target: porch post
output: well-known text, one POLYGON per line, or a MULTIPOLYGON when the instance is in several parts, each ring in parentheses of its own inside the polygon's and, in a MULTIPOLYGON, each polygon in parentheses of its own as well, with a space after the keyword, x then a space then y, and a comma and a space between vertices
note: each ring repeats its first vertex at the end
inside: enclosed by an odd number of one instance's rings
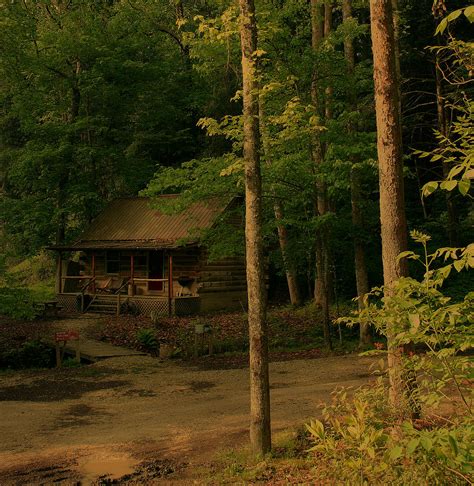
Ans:
POLYGON ((172 307, 173 293, 173 264, 172 257, 171 253, 169 253, 168 258, 168 300, 169 314, 171 317, 173 311, 172 307))
POLYGON ((56 282, 56 293, 60 294, 61 293, 63 288, 62 281, 62 253, 60 250, 58 253, 57 263, 56 282))
MULTIPOLYGON (((92 276, 94 279, 96 275, 95 274, 96 270, 95 265, 95 252, 93 252, 92 255, 91 269, 92 271, 92 276)), ((92 285, 92 289, 94 294, 96 293, 96 284, 95 279, 92 285)))
POLYGON ((129 294, 129 295, 133 296, 134 294, 134 256, 135 255, 131 254, 130 259, 130 270, 131 276, 130 274, 131 280, 131 290, 129 294))

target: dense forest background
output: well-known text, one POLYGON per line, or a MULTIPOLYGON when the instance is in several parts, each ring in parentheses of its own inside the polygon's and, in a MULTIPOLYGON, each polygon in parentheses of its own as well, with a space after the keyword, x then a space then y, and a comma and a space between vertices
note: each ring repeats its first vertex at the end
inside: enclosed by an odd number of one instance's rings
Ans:
MULTIPOLYGON (((145 0, 79 2, 57 0, 2 3, 0 14, 0 210, 1 216, 0 251, 3 268, 38 254, 45 246, 73 240, 111 198, 181 192, 178 209, 195 200, 221 195, 227 197, 243 195, 241 71, 237 5, 226 0, 145 0)), ((353 1, 352 16, 344 19, 340 3, 333 4, 320 46, 312 45, 310 2, 306 0, 258 0, 260 129, 262 137, 265 242, 271 265, 273 298, 287 299, 285 269, 295 273, 303 298, 314 294, 318 235, 323 235, 328 252, 332 299, 356 296, 354 253, 363 247, 369 287, 382 283, 372 62, 368 1, 353 1), (322 164, 315 170, 310 141, 316 131, 324 149, 322 164), (327 197, 325 211, 315 211, 315 190, 323 184, 327 197), (352 67, 344 48, 349 38, 355 50, 352 67), (320 107, 314 107, 315 72, 320 107)), ((447 126, 460 115, 459 106, 466 106, 473 91, 469 84, 452 82, 454 74, 435 67, 452 66, 450 59, 429 46, 444 46, 453 34, 460 40, 469 38, 470 23, 462 16, 434 37, 435 27, 444 13, 466 6, 460 1, 434 2, 430 0, 401 0, 397 11, 405 166, 405 196, 409 229, 417 229, 431 234, 433 247, 467 245, 473 222, 472 200, 455 191, 422 197, 423 184, 446 177, 441 162, 415 152, 432 150, 438 143, 435 130, 441 130, 440 100, 447 126)), ((204 236, 211 247, 211 257, 244 252, 243 235, 222 224, 204 236)), ((460 274, 451 283, 453 293, 466 277, 460 274)))

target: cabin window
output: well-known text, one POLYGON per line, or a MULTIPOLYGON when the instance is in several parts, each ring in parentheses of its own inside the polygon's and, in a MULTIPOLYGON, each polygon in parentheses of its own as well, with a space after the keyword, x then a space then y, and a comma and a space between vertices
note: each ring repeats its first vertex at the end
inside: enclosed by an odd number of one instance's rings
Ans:
POLYGON ((118 252, 106 252, 106 273, 109 274, 118 274, 120 271, 120 253, 118 252))
POLYGON ((134 258, 134 269, 135 275, 139 275, 143 277, 147 277, 147 267, 148 269, 147 260, 147 256, 145 255, 135 255, 134 258))

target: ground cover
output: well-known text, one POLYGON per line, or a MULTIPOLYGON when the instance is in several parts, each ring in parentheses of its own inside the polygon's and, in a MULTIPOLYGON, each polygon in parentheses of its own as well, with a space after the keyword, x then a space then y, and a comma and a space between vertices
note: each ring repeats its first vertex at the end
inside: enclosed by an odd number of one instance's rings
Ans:
MULTIPOLYGON (((147 350, 147 343, 139 337, 145 330, 154 336, 156 343, 169 344, 177 349, 176 356, 187 358, 193 357, 195 330, 195 324, 209 325, 212 330, 215 353, 227 355, 245 353, 248 349, 248 330, 246 314, 241 312, 219 313, 197 317, 163 317, 153 322, 150 318, 142 316, 114 316, 103 319, 100 323, 89 331, 92 338, 139 350, 147 350)), ((313 306, 306 306, 301 308, 278 307, 271 309, 268 314, 269 340, 269 347, 274 356, 282 355, 286 359, 295 353, 300 358, 311 355, 317 356, 326 354, 320 319, 319 310, 313 306)), ((338 328, 334 328, 334 342, 336 351, 341 352, 353 351, 357 346, 357 330, 341 329, 342 344, 339 340, 338 328)))

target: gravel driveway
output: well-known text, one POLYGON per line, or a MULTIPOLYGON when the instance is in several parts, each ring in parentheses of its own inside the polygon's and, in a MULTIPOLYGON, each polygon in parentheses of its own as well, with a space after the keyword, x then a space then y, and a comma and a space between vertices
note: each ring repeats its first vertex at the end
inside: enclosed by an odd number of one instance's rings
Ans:
MULTIPOLYGON (((156 478, 174 474, 210 459, 221 450, 246 444, 248 425, 248 369, 210 369, 177 362, 162 362, 147 356, 111 359, 74 369, 27 371, 0 375, 0 484, 34 484, 57 481, 70 485, 82 478, 84 484, 90 484, 100 476, 118 477, 135 470, 139 462, 154 471, 151 477, 156 478)), ((321 401, 326 401, 337 386, 361 386, 371 379, 369 365, 373 360, 352 355, 316 359, 276 362, 271 364, 272 427, 274 432, 301 425, 309 417, 317 415, 321 401)))

